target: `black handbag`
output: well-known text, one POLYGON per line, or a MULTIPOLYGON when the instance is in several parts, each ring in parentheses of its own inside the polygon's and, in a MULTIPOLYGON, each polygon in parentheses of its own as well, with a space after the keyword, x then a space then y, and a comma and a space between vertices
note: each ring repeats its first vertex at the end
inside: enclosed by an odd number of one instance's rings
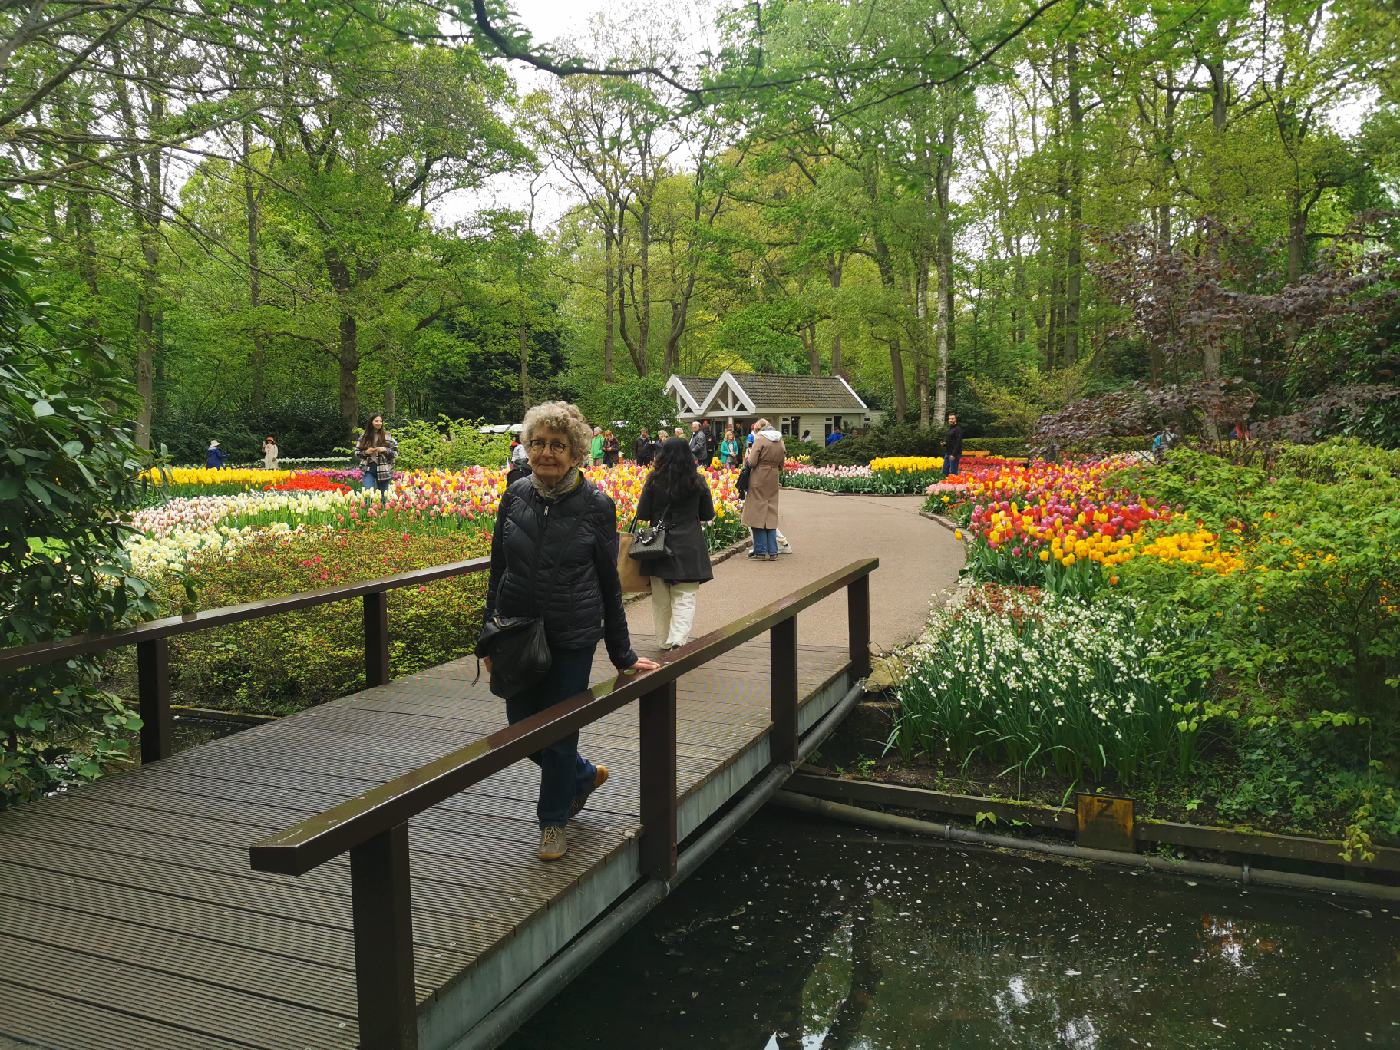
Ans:
POLYGON ((537 684, 547 675, 552 666, 552 655, 547 641, 542 617, 503 617, 495 614, 484 625, 476 648, 477 656, 491 658, 490 691, 503 699, 509 699, 537 684))
MULTIPOLYGON (((484 622, 474 654, 480 659, 489 657, 491 661, 489 689, 494 695, 508 700, 531 688, 544 679, 552 667, 552 654, 549 648, 543 616, 503 616, 497 613, 484 622)), ((542 529, 531 574, 531 595, 535 593, 534 580, 548 522, 542 529)), ((586 514, 580 511, 562 549, 566 552, 586 514)), ((503 504, 498 513, 506 512, 503 504)), ((559 566, 557 561, 554 567, 556 574, 559 566)))
POLYGON ((670 505, 661 515, 660 524, 638 527, 635 519, 632 526, 633 538, 628 553, 631 558, 644 562, 657 560, 671 556, 672 552, 666 542, 667 538, 665 518, 670 505))

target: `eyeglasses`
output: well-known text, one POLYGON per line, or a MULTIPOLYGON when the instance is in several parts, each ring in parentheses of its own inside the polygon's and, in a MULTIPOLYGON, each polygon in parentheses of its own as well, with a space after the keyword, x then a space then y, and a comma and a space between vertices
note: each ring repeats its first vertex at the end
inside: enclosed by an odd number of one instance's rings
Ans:
POLYGON ((555 454, 562 454, 569 450, 569 446, 567 443, 555 440, 532 439, 526 443, 527 449, 532 452, 539 452, 546 449, 555 454))

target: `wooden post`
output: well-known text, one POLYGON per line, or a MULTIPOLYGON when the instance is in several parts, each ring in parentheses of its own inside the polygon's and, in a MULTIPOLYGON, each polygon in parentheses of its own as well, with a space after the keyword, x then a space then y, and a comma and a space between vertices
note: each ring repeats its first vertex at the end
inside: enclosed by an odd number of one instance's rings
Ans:
POLYGON ((142 763, 146 764, 168 757, 171 752, 173 725, 170 701, 169 654, 168 638, 162 637, 137 643, 139 712, 143 722, 140 745, 142 763))
POLYGON ((418 1043, 412 924, 408 826, 405 821, 350 849, 353 919, 360 1047, 364 1050, 416 1050, 418 1043))
POLYGON ((389 645, 387 603, 387 592, 381 591, 365 594, 363 598, 365 653, 365 675, 367 688, 385 685, 389 682, 389 645))
POLYGON ((667 881, 675 875, 677 860, 677 686, 673 681, 641 697, 639 704, 640 770, 640 806, 642 829, 640 844, 640 865, 643 876, 667 881))
POLYGON ((847 588, 849 648, 852 673, 856 679, 866 678, 871 672, 870 653, 870 576, 866 575, 850 583, 847 588))
POLYGON ((797 706, 798 698, 796 617, 792 616, 770 629, 770 713, 772 724, 770 732, 770 756, 773 763, 793 763, 797 757, 797 706))

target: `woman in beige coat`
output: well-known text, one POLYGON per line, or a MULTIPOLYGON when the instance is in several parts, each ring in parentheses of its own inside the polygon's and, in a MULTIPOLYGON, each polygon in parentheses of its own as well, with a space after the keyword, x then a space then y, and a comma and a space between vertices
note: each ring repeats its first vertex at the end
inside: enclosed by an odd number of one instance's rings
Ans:
POLYGON ((745 460, 751 474, 741 519, 752 530, 755 558, 777 561, 778 504, 780 489, 780 473, 786 457, 786 450, 780 433, 772 427, 766 419, 760 419, 752 446, 748 449, 745 460))

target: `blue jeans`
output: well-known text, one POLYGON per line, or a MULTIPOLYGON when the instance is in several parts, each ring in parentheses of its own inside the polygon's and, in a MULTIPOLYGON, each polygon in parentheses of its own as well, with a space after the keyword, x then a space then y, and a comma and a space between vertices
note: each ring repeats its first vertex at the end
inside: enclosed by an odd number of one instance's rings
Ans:
MULTIPOLYGON (((562 827, 567 823, 572 802, 578 794, 585 793, 593 787, 597 768, 578 753, 579 732, 575 731, 529 757, 542 770, 537 815, 541 827, 553 826, 562 827)), ((596 644, 585 649, 553 649, 551 670, 539 685, 514 698, 507 700, 507 718, 512 725, 588 688, 596 644)))
POLYGON ((376 468, 371 467, 364 471, 362 480, 364 489, 370 493, 377 488, 380 494, 381 502, 386 501, 389 481, 379 481, 376 468))
POLYGON ((960 454, 958 455, 945 455, 944 460, 944 468, 943 472, 945 477, 958 473, 960 465, 960 454))
POLYGON ((753 527, 751 531, 753 536, 753 550, 756 555, 777 555, 778 551, 777 542, 777 530, 753 527))

